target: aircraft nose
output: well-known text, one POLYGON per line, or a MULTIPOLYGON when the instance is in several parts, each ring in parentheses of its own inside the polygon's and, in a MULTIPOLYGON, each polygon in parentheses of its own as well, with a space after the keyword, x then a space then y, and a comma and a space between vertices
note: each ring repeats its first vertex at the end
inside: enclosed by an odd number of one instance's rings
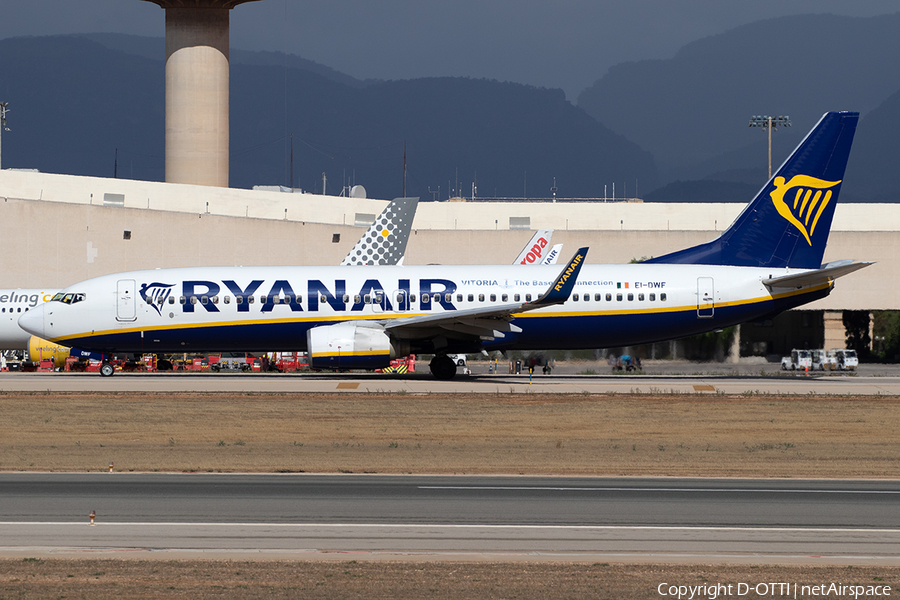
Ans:
POLYGON ((27 311, 19 318, 18 323, 21 328, 31 334, 39 337, 45 339, 45 330, 44 323, 45 309, 44 305, 39 305, 27 311))

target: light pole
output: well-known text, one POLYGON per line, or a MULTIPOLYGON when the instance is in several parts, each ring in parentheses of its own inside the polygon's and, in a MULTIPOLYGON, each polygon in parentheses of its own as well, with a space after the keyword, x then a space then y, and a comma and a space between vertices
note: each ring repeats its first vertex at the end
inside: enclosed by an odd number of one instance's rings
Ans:
POLYGON ((7 125, 6 115, 8 108, 8 102, 0 102, 0 169, 2 169, 2 130, 10 131, 7 125))
POLYGON ((749 122, 749 127, 760 127, 768 130, 768 176, 771 180, 772 172, 772 131, 779 127, 791 127, 791 122, 789 116, 783 116, 753 115, 749 122))

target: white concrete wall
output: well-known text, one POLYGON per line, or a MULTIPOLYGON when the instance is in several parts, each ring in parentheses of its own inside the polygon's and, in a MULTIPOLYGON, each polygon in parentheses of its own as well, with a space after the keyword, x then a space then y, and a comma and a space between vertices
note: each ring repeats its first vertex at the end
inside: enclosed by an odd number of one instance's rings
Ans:
MULTIPOLYGON (((731 203, 650 203, 628 202, 604 203, 436 203, 426 202, 420 204, 415 223, 416 227, 422 229, 467 229, 478 230, 509 229, 509 217, 530 217, 532 229, 553 228, 558 230, 627 231, 724 231, 746 205, 731 203)), ((832 231, 900 231, 900 204, 837 204, 832 231)))
MULTIPOLYGON (((125 194, 125 207, 155 210, 344 225, 353 225, 356 213, 378 214, 384 207, 388 200, 360 199, 312 194, 288 193, 129 180, 74 176, 5 170, 0 172, 0 197, 68 203, 102 205, 105 193, 125 194)), ((601 203, 556 203, 420 202, 414 224, 417 230, 509 230, 510 217, 530 217, 531 229, 552 228, 562 231, 723 231, 746 205, 730 203, 707 203, 703 204, 619 202, 601 203)), ((838 204, 832 231, 900 231, 900 204, 838 204)))
MULTIPOLYGON (((354 226, 356 213, 378 214, 387 201, 284 193, 6 171, 0 171, 0 243, 5 251, 0 287, 63 287, 86 278, 133 269, 210 265, 339 264, 365 228, 354 226), (124 207, 102 205, 104 193, 124 194, 124 207), (333 233, 340 233, 340 243, 332 243, 333 233), (123 239, 124 230, 132 231, 130 240, 123 239)), ((744 207, 732 204, 530 204, 420 203, 407 251, 406 264, 509 264, 532 235, 532 230, 509 230, 509 216, 532 216, 531 227, 556 227, 553 242, 564 243, 563 256, 581 246, 589 246, 588 263, 618 263, 659 255, 713 239, 744 207)), ((811 309, 900 310, 900 278, 895 274, 900 260, 900 205, 839 205, 825 260, 854 259, 878 262, 873 266, 838 280, 835 291, 827 298, 807 306, 811 309)))

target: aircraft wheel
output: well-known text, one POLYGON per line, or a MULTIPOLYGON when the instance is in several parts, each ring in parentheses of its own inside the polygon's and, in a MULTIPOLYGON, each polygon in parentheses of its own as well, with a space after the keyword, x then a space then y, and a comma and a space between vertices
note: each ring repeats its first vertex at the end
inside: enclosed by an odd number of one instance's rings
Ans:
POLYGON ((432 374, 436 379, 443 380, 451 380, 456 374, 457 366, 452 359, 445 355, 441 355, 433 358, 429 366, 432 374))
POLYGON ((100 372, 101 376, 108 377, 113 375, 115 371, 114 367, 110 363, 105 363, 100 367, 100 372))

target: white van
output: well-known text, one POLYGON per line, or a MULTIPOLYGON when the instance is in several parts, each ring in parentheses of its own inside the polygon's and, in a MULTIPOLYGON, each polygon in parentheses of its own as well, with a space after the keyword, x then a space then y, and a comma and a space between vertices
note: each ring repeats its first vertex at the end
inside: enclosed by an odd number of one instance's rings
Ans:
POLYGON ((447 356, 453 360, 455 364, 459 367, 465 367, 467 364, 467 355, 463 354, 448 354, 447 356))
POLYGON ((840 370, 856 370, 858 366, 858 356, 855 350, 847 349, 832 349, 827 352, 830 359, 833 360, 834 368, 840 370))
POLYGON ((800 370, 809 371, 812 367, 812 354, 810 350, 804 350, 792 349, 790 357, 783 357, 781 365, 782 370, 800 370))

